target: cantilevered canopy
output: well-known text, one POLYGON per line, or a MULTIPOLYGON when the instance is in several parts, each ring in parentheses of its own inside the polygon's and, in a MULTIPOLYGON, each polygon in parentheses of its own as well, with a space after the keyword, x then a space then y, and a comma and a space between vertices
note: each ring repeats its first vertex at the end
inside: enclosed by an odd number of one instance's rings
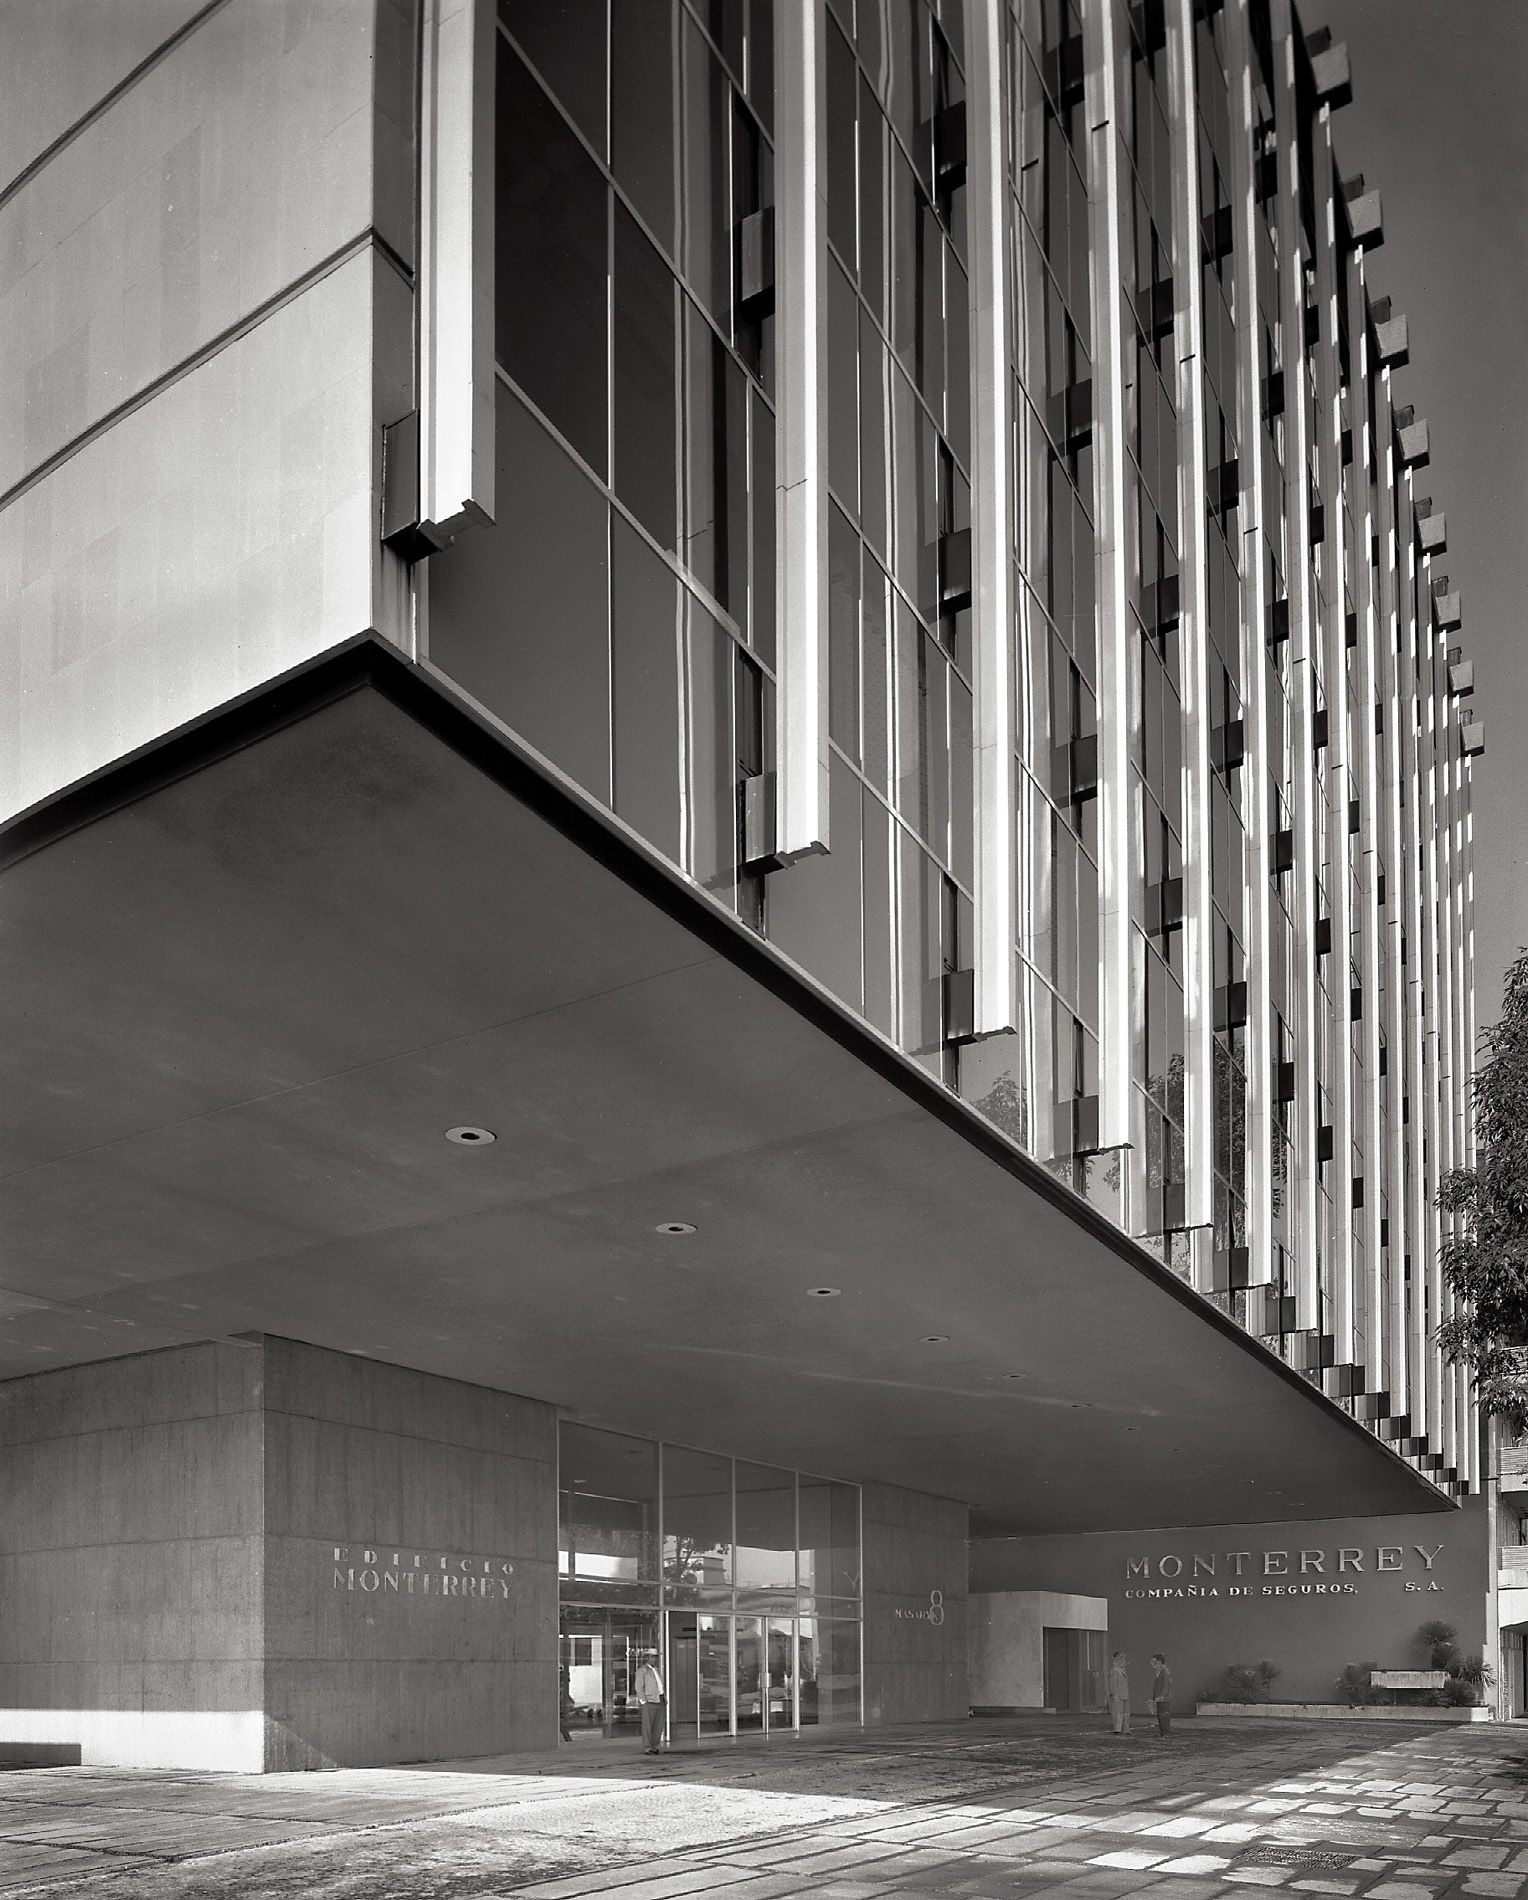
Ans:
POLYGON ((1074 1530, 1405 1511, 1447 1504, 1441 1494, 604 817, 392 655, 365 644, 109 774, 12 827, 3 885, 4 1138, 0 1206, 0 1377, 258 1329, 557 1402, 589 1420, 852 1479, 880 1479, 969 1501, 987 1530, 1074 1530), (492 1130, 492 1145, 447 1140, 462 1125, 492 1130))

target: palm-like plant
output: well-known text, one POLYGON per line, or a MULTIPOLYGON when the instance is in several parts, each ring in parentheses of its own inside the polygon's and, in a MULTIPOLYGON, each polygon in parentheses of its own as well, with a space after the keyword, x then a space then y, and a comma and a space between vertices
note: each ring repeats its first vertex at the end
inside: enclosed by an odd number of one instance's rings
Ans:
POLYGON ((1457 1629, 1443 1620, 1432 1620, 1420 1626, 1419 1639, 1428 1650, 1430 1668, 1452 1672, 1461 1657, 1457 1644, 1457 1629))

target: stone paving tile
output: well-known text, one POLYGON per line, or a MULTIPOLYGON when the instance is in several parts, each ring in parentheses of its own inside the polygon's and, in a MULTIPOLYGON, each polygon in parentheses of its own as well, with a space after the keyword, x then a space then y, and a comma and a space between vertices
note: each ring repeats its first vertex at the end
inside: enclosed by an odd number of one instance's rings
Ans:
POLYGON ((87 1851, 13 1848, 7 1843, 0 1843, 0 1893, 34 1888, 42 1882, 64 1879, 96 1869, 101 1865, 101 1855, 87 1851))
POLYGON ((1515 1733, 1258 1736, 1221 1730, 1193 1768, 1115 1749, 1104 1733, 1054 1724, 879 1735, 872 1742, 630 1762, 591 1775, 588 1757, 566 1769, 523 1758, 483 1767, 258 1778, 51 1770, 0 1781, 0 1891, 22 1900, 405 1900, 511 1900, 647 1900, 735 1891, 756 1900, 958 1894, 977 1900, 1111 1900, 1135 1892, 1154 1900, 1225 1900, 1254 1886, 1386 1900, 1528 1899, 1528 1753, 1515 1733), (1256 1842, 1338 1849, 1355 1857, 1342 1869, 1241 1862, 1256 1842), (119 1843, 189 1855, 179 1866, 89 1852, 115 1829, 119 1843), (1320 1766, 1291 1776, 1291 1761, 1320 1766))
POLYGON ((1079 1875, 1075 1873, 1033 1891, 1036 1900, 1051 1900, 1051 1896, 1066 1896, 1068 1900, 1117 1900, 1117 1896, 1142 1891, 1136 1875, 1091 1869, 1087 1874, 1079 1875))
POLYGON ((891 1864, 896 1857, 895 1851, 880 1845, 868 1845, 860 1848, 835 1847, 826 1852, 811 1853, 805 1856, 792 1856, 793 1869, 805 1874, 821 1875, 851 1868, 877 1864, 891 1864))
MULTIPOLYGON (((872 1900, 876 1896, 884 1895, 888 1890, 884 1885, 862 1881, 831 1881, 797 1889, 804 1894, 809 1893, 814 1896, 814 1900, 872 1900)), ((754 1891, 751 1887, 742 1889, 745 1895, 751 1896, 754 1891)))
MULTIPOLYGON (((559 1879, 539 1882, 515 1889, 528 1900, 568 1900, 569 1896, 602 1893, 621 1889, 640 1879, 695 1871, 691 1863, 685 1860, 676 1859, 668 1863, 649 1863, 644 1867, 632 1865, 607 1870, 603 1874, 587 1872, 559 1879)), ((497 1896, 485 1896, 483 1900, 497 1900, 497 1896)))

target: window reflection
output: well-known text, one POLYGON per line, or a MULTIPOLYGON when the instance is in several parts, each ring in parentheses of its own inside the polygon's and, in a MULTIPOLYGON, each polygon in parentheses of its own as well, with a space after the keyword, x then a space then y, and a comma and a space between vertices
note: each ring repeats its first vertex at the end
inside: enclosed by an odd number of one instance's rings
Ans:
POLYGON ((667 1600, 679 1603, 705 1601, 714 1593, 730 1589, 732 1582, 732 1506, 730 1458, 665 1446, 663 1462, 663 1576, 667 1600))
POLYGON ((796 1509, 794 1473, 739 1461, 736 1470, 737 1549, 736 1554, 736 1580, 739 1590, 796 1591, 796 1509))
MULTIPOLYGON (((502 0, 497 79, 496 354, 510 409, 527 399, 529 447, 566 479, 520 508, 516 466, 500 476, 501 514, 485 540, 494 552, 492 580, 521 611, 510 618, 491 584, 455 599, 445 579, 434 659, 759 931, 766 927, 763 872, 743 870, 744 781, 769 773, 776 618, 773 315, 772 4, 759 0, 694 7, 667 0, 502 0), (562 636, 566 589, 574 598, 577 653, 562 636), (582 611, 593 593, 603 597, 597 616, 582 611)), ((454 548, 433 571, 474 566, 454 548)))
POLYGON ((496 348, 499 361, 591 467, 603 475, 606 462, 607 191, 596 164, 511 47, 500 41, 498 71, 496 348))
POLYGON ((559 1568, 564 1580, 629 1585, 656 1582, 657 1482, 657 1447, 652 1442, 570 1424, 562 1426, 560 1448, 559 1568))
POLYGON ((855 1486, 803 1478, 799 1486, 800 1587, 804 1595, 850 1599, 859 1597, 861 1590, 859 1516, 859 1493, 855 1486))

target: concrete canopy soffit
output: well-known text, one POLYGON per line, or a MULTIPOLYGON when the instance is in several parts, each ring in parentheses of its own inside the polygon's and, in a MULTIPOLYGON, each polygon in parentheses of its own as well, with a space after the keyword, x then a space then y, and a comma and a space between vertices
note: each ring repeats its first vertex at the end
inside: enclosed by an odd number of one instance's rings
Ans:
POLYGON ((604 1424, 962 1499, 993 1529, 1084 1529, 1440 1507, 1440 1494, 677 874, 403 661, 366 642, 94 782, 11 828, 5 883, 4 1041, 13 1061, 0 1192, 0 1376, 202 1338, 268 1331, 558 1403, 604 1424), (478 1150, 444 1138, 463 1124, 495 1132, 478 1150))

